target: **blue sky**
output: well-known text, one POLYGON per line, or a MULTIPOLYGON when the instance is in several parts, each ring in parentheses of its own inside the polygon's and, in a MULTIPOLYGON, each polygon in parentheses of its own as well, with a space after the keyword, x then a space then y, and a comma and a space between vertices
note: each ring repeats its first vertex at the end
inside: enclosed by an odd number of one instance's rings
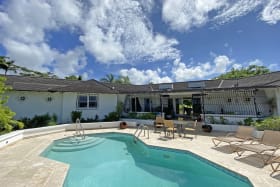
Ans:
POLYGON ((71 75, 82 75, 84 80, 91 79, 99 80, 109 74, 128 76, 133 84, 139 84, 209 79, 226 72, 233 68, 242 68, 253 64, 266 66, 272 71, 280 71, 280 0, 274 0, 161 0, 121 0, 59 0, 1 0, 0 5, 0 55, 9 56, 16 64, 44 72, 52 72, 62 78, 71 75))

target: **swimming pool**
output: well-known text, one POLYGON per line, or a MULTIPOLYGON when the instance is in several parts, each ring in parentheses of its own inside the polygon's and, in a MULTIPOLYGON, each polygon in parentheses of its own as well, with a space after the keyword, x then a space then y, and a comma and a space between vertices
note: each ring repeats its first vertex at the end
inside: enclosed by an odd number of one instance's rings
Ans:
POLYGON ((149 146, 140 141, 134 142, 133 136, 126 134, 112 133, 97 134, 87 135, 86 139, 77 142, 70 138, 66 138, 54 141, 42 154, 45 157, 70 164, 70 167, 66 178, 64 182, 64 187, 76 186, 105 187, 144 187, 178 187, 193 186, 198 187, 202 186, 253 187, 248 179, 204 159, 187 151, 183 151, 149 146))

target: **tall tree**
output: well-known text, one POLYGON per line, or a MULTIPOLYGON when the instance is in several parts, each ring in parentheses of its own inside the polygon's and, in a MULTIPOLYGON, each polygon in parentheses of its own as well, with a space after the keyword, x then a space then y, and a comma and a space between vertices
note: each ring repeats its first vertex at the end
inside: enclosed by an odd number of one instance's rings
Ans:
POLYGON ((111 74, 107 74, 106 77, 100 79, 101 82, 111 83, 115 83, 115 79, 114 75, 110 73, 111 74))
POLYGON ((231 71, 228 72, 217 77, 213 78, 214 79, 227 79, 240 78, 253 76, 258 75, 265 74, 270 72, 270 70, 264 66, 251 65, 245 68, 237 69, 232 68, 231 71))
POLYGON ((17 69, 17 67, 18 66, 14 65, 14 61, 10 60, 8 60, 9 58, 10 57, 0 56, 0 69, 3 69, 5 71, 5 75, 6 75, 8 70, 13 70, 15 73, 17 69))
POLYGON ((5 85, 5 77, 1 77, 0 75, 0 134, 6 133, 11 131, 14 129, 22 129, 24 126, 25 125, 21 122, 15 120, 12 118, 16 115, 15 114, 9 107, 5 106, 6 103, 9 97, 5 96, 5 92, 8 90, 10 90, 10 88, 5 85))
POLYGON ((121 74, 115 82, 117 83, 124 84, 130 84, 130 80, 128 76, 121 76, 121 74))

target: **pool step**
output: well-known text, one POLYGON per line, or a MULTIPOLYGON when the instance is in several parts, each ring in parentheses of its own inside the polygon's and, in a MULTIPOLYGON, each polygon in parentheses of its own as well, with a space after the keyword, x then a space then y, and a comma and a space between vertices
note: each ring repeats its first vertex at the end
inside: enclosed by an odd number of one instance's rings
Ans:
POLYGON ((98 140, 102 138, 94 137, 85 137, 85 139, 80 139, 82 140, 77 139, 65 140, 57 144, 56 145, 56 146, 63 147, 67 147, 80 146, 90 144, 93 142, 98 140))
POLYGON ((68 143, 64 141, 61 142, 54 146, 53 146, 51 150, 55 152, 69 152, 78 151, 90 148, 98 145, 103 142, 104 142, 105 139, 103 138, 90 138, 90 139, 79 142, 81 143, 73 142, 69 141, 68 143))

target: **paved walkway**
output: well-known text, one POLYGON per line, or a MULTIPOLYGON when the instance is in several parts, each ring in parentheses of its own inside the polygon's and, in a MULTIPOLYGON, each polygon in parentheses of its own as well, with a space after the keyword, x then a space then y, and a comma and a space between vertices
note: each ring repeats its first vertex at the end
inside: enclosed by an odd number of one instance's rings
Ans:
MULTIPOLYGON (((0 149, 0 176, 1 186, 10 187, 15 187, 26 186, 30 187, 35 186, 49 186, 51 187, 62 186, 69 166, 66 164, 45 158, 40 156, 40 153, 54 140, 73 135, 73 132, 67 132, 45 135, 21 140, 4 148, 0 149)), ((261 159, 252 156, 249 152, 239 159, 235 160, 236 154, 231 152, 227 145, 214 149, 211 140, 212 136, 222 135, 219 133, 208 133, 200 132, 195 139, 193 135, 189 135, 185 138, 175 136, 175 139, 164 137, 164 134, 154 133, 150 130, 150 138, 140 137, 146 144, 179 149, 188 150, 205 158, 248 177, 255 187, 280 187, 280 173, 273 177, 270 176, 271 170, 270 166, 261 167, 261 159)), ((101 129, 99 130, 90 130, 85 133, 117 132, 130 133, 134 133, 135 129, 126 129, 122 130, 116 129, 101 129)))

